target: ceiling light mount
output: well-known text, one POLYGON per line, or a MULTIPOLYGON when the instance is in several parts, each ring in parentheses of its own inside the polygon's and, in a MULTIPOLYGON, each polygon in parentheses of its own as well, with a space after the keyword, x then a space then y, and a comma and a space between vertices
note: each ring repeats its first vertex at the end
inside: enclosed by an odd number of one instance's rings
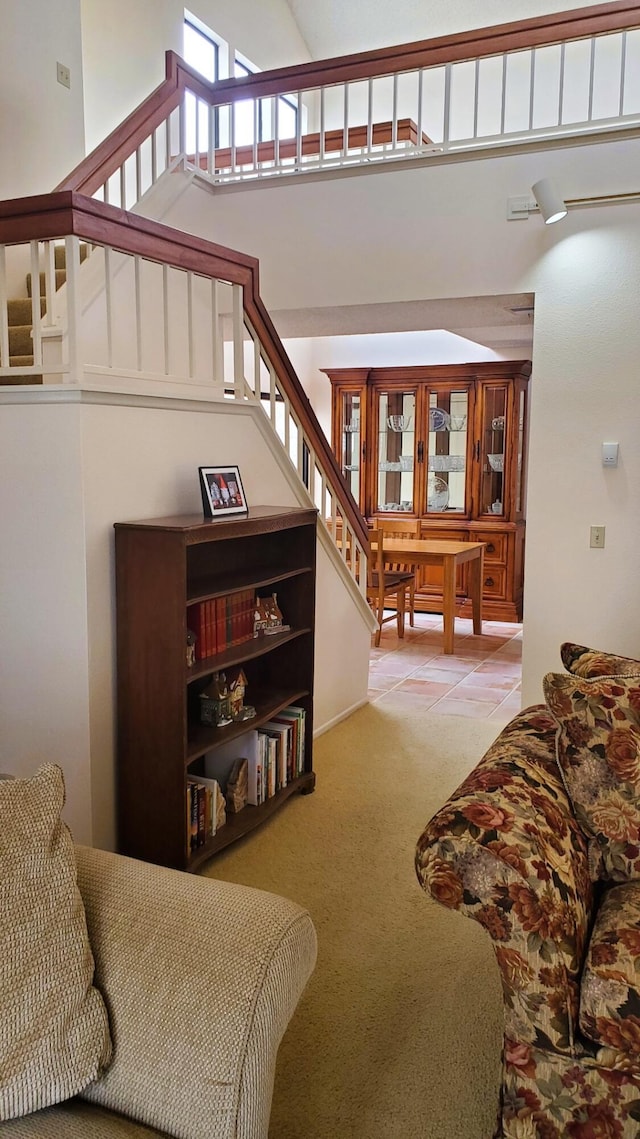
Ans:
POLYGON ((564 218, 567 214, 567 206, 557 191, 551 180, 546 178, 538 181, 530 188, 535 201, 528 196, 512 197, 507 200, 507 220, 527 220, 531 212, 540 212, 546 224, 551 224, 564 218))

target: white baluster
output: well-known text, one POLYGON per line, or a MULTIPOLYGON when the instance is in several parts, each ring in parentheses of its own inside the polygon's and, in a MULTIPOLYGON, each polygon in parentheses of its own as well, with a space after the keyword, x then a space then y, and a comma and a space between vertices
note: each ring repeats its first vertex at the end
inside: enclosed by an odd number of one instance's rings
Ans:
POLYGON ((5 246, 0 244, 0 366, 8 368, 10 364, 9 350, 8 317, 7 278, 6 277, 6 259, 5 246))
POLYGON ((589 90, 588 107, 588 121, 592 122, 593 112, 594 85, 595 63, 595 54, 596 42, 595 38, 592 38, 590 48, 589 90))
POLYGON ((243 398, 244 390, 244 342, 243 338, 244 320, 242 286, 234 283, 233 288, 233 367, 234 397, 239 400, 243 398))
POLYGON ((79 240, 77 236, 66 236, 65 242, 66 285, 67 303, 67 360, 69 372, 67 381, 78 384, 80 379, 79 342, 80 328, 80 312, 79 283, 78 279, 80 263, 79 254, 79 240))
POLYGON ((164 351, 164 369, 165 375, 170 375, 170 310, 168 290, 169 278, 167 264, 163 264, 162 268, 163 308, 164 351))
POLYGON ((138 372, 142 371, 142 327, 141 304, 141 260, 139 256, 134 256, 134 263, 135 306, 136 353, 136 362, 138 372))
POLYGON ((320 90, 320 137, 319 160, 320 167, 324 164, 326 153, 326 115, 325 98, 326 90, 323 86, 320 90))
POLYGON ((302 164, 302 93, 298 90, 297 97, 296 130, 296 161, 297 169, 300 169, 302 164))
POLYGON ((445 64, 445 71, 443 113, 443 148, 446 149, 449 141, 450 129, 451 84, 451 64, 445 64))
POLYGON ((43 324, 47 327, 53 327, 56 323, 56 308, 55 259, 55 245, 53 241, 43 242, 44 260, 45 284, 45 312, 43 324))
POLYGON ((106 245, 104 248, 104 266, 105 288, 107 345, 107 364, 109 368, 113 368, 113 320, 112 287, 113 282, 112 271, 112 249, 106 245))
POLYGON ((563 120, 563 101, 564 87, 565 65, 565 43, 563 42, 560 49, 560 72, 559 83, 558 106, 558 117, 557 121, 558 125, 561 125, 563 120))
POLYGON ((373 146, 373 79, 369 78, 368 82, 367 99, 367 142, 366 144, 368 153, 371 153, 373 146))
POLYGON ((209 174, 213 174, 215 165, 214 150, 215 143, 216 109, 211 105, 209 105, 208 112, 208 151, 207 170, 209 174))
POLYGON ((195 371, 195 342, 193 312, 193 272, 187 272, 187 322, 188 344, 188 372, 189 378, 193 378, 195 371))
POLYGON ((620 89, 618 114, 621 118, 624 113, 624 97, 626 77, 627 43, 627 34, 626 30, 622 32, 621 56, 620 75, 620 89))
POLYGON ((41 315, 40 265, 39 254, 39 243, 35 241, 30 241, 31 296, 32 320, 33 361, 34 365, 42 365, 41 315))
POLYGON ((212 279, 212 350, 213 380, 215 388, 219 390, 220 394, 224 394, 224 371, 222 319, 220 309, 220 282, 212 279))

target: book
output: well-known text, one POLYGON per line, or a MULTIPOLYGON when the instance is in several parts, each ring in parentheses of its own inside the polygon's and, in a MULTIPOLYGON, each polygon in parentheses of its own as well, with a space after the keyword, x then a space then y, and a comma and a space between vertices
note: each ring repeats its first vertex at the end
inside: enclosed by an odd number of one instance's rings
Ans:
POLYGON ((304 771, 305 733, 306 711, 303 707, 291 705, 281 711, 273 718, 275 722, 288 721, 294 725, 294 732, 292 762, 293 777, 301 775, 304 771))
POLYGON ((276 741, 275 758, 275 791, 285 788, 289 780, 291 739, 291 723, 280 723, 273 719, 263 724, 260 730, 276 741))

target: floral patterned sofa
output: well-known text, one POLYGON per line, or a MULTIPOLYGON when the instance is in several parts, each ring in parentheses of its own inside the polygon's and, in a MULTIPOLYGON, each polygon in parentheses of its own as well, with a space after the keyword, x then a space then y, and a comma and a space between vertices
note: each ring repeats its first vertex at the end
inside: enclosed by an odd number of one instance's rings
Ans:
POLYGON ((565 643, 560 652, 567 673, 550 674, 544 679, 545 704, 523 710, 503 731, 475 769, 428 824, 417 845, 416 866, 421 885, 437 901, 478 921, 491 936, 502 982, 504 1003, 503 1075, 497 1136, 515 1139, 637 1139, 640 1134, 640 662, 565 643))

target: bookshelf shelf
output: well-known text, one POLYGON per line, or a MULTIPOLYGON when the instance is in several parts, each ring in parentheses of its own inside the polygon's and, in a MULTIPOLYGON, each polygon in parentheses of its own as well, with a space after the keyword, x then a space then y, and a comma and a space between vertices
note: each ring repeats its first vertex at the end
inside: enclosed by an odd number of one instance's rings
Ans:
POLYGON ((191 683, 211 673, 214 668, 218 670, 232 667, 263 655, 272 651, 279 646, 306 634, 311 633, 311 627, 301 629, 292 629, 282 633, 267 636, 244 642, 212 657, 199 661, 193 666, 187 669, 186 678, 186 684, 191 683))
POLYGON ((315 779, 312 766, 316 511, 311 508, 254 507, 246 517, 209 521, 195 515, 115 524, 116 562, 118 700, 118 843, 123 854, 191 872, 230 843, 258 827, 294 793, 313 791, 315 779), (256 806, 247 805, 235 814, 227 811, 225 824, 194 848, 187 808, 192 783, 208 776, 208 765, 230 750, 228 746, 254 729, 266 732, 274 716, 285 718, 287 739, 300 741, 299 764, 256 806), (234 644, 189 666, 187 660, 188 607, 248 590, 264 597, 276 592, 287 630, 234 644), (256 709, 256 717, 219 727, 200 723, 200 697, 215 673, 241 667, 247 678, 245 702, 256 709), (298 717, 295 732, 288 727, 292 716, 298 717))

